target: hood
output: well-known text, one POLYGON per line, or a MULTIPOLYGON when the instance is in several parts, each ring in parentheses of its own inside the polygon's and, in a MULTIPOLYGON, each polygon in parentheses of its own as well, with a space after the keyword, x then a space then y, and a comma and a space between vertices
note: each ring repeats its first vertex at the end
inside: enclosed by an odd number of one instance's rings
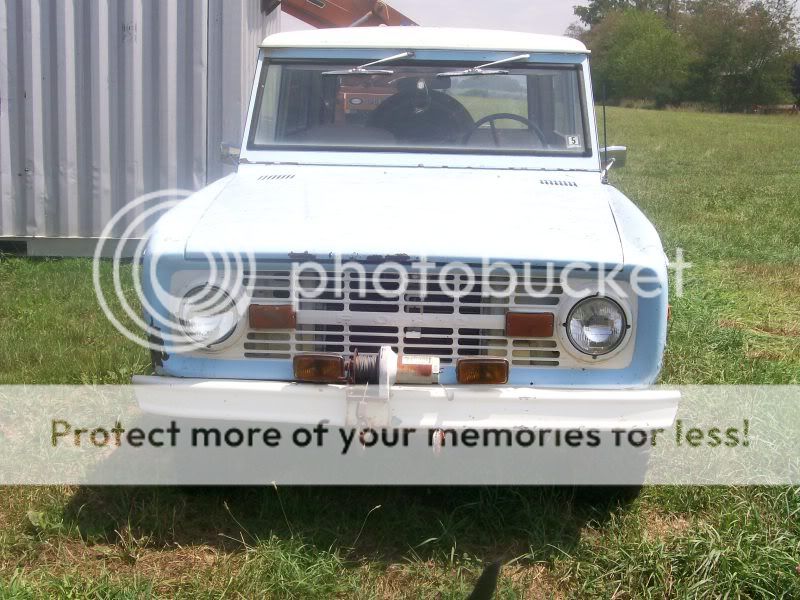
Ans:
POLYGON ((604 190, 596 173, 585 174, 532 171, 363 167, 242 165, 206 210, 190 234, 186 246, 186 258, 201 258, 209 253, 248 253, 260 258, 286 258, 288 254, 340 255, 344 258, 406 254, 413 257, 605 263, 618 265, 624 260, 618 231, 604 190))

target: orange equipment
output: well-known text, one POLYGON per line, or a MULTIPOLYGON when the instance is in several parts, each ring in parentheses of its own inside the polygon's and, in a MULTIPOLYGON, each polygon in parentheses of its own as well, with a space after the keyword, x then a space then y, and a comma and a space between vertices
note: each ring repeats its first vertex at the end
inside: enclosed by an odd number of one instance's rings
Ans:
POLYGON ((283 11, 290 15, 318 28, 390 25, 394 26, 417 25, 416 23, 381 0, 293 0, 271 1, 267 0, 267 14, 280 5, 283 11))

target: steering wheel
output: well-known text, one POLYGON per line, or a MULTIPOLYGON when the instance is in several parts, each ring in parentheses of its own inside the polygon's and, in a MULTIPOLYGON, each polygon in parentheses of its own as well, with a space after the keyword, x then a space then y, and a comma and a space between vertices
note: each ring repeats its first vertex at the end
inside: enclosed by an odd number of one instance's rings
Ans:
POLYGON ((393 134, 397 140, 408 143, 425 145, 431 143, 458 144, 464 132, 470 130, 474 123, 470 114, 463 105, 454 98, 436 90, 427 91, 420 104, 420 95, 416 93, 400 92, 383 101, 370 115, 367 121, 368 126, 386 130, 393 134))
POLYGON ((542 147, 547 147, 547 142, 541 129, 534 123, 530 120, 522 116, 511 113, 496 113, 485 116, 477 121, 471 131, 466 134, 462 140, 464 144, 467 144, 477 130, 486 123, 490 124, 492 136, 496 147, 500 147, 500 141, 494 121, 507 119, 519 122, 527 126, 528 132, 533 134, 540 140, 542 147))

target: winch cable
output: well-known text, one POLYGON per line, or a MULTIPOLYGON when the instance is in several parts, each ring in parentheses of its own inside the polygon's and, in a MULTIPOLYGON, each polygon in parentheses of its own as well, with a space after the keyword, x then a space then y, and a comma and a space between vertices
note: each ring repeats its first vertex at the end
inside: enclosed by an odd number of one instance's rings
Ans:
POLYGON ((379 355, 360 355, 356 352, 350 362, 350 381, 354 384, 379 384, 379 355))

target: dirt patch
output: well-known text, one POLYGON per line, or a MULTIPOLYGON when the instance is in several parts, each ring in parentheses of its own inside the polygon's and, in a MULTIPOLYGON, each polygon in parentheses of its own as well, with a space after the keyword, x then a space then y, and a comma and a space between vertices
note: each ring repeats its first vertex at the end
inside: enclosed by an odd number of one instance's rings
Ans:
POLYGON ((747 263, 735 266, 732 273, 746 278, 766 287, 775 288, 782 290, 793 295, 800 295, 800 265, 779 264, 769 263, 747 263))
POLYGON ((800 337, 800 325, 793 323, 788 324, 772 325, 769 324, 756 326, 743 324, 741 321, 727 319, 723 319, 718 322, 719 327, 727 329, 736 329, 750 331, 763 334, 780 336, 785 337, 800 337))
POLYGON ((25 556, 23 571, 30 572, 44 569, 50 575, 61 576, 78 572, 82 578, 95 579, 107 577, 113 580, 130 579, 134 576, 155 581, 158 587, 169 590, 204 578, 204 573, 209 579, 220 564, 232 560, 229 556, 209 546, 180 547, 157 549, 143 548, 130 553, 120 545, 93 544, 88 545, 78 540, 65 539, 45 543, 39 546, 34 556, 25 556))
POLYGON ((763 360, 780 362, 781 361, 786 360, 787 356, 778 352, 762 349, 756 350, 748 350, 744 355, 750 360, 763 360))
MULTIPOLYGON (((370 593, 377 598, 385 598, 389 599, 414 597, 408 590, 419 590, 423 586, 435 589, 445 581, 454 581, 458 576, 456 569, 443 569, 432 561, 428 561, 424 563, 415 563, 413 568, 400 564, 389 565, 384 572, 377 576, 370 584, 370 593)), ((369 569, 366 565, 362 567, 364 580, 369 580, 369 569)))
MULTIPOLYGON (((391 565, 378 577, 373 581, 370 593, 376 597, 392 599, 418 597, 418 591, 421 583, 428 583, 431 590, 437 589, 440 585, 449 587, 450 583, 458 578, 459 574, 456 569, 443 569, 431 561, 424 563, 415 563, 413 571, 404 565, 391 565), (417 590, 417 594, 409 594, 411 589, 417 590)), ((519 564, 502 566, 497 589, 513 587, 519 598, 527 600, 561 599, 567 597, 559 589, 558 582, 552 577, 547 566, 543 564, 519 564)), ((466 578, 468 588, 477 581, 479 574, 466 578)))
POLYGON ((692 522, 687 518, 681 515, 665 514, 658 511, 652 511, 643 516, 642 520, 643 526, 643 536, 649 541, 666 541, 672 538, 679 537, 686 533, 692 526, 692 522))
POLYGON ((726 319, 722 319, 718 321, 718 327, 725 329, 746 329, 745 325, 739 321, 726 319))
MULTIPOLYGON (((413 568, 400 564, 389 565, 384 572, 377 576, 370 584, 370 593, 377 598, 411 598, 409 590, 419 590, 422 585, 435 589, 445 581, 454 581, 458 576, 456 569, 443 569, 432 561, 428 561, 424 563, 415 563, 413 568)), ((362 567, 364 578, 368 578, 369 570, 366 565, 362 567)))
POLYGON ((756 332, 785 337, 800 337, 800 325, 792 323, 793 324, 773 326, 769 325, 750 328, 756 332))
POLYGON ((566 597, 559 589, 558 583, 554 578, 546 565, 540 564, 532 565, 516 566, 505 567, 501 573, 501 577, 507 577, 512 581, 516 589, 521 590, 522 596, 525 600, 561 599, 566 597))

